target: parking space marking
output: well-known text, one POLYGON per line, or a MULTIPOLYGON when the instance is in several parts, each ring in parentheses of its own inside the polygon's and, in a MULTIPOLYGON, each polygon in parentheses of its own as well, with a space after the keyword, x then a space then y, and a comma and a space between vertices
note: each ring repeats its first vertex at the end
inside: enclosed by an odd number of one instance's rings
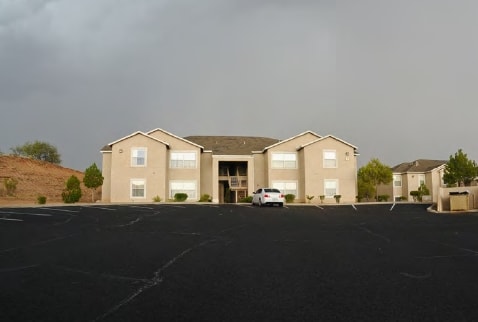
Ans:
POLYGON ((76 213, 81 212, 77 210, 73 210, 63 209, 56 208, 40 207, 42 208, 37 208, 39 209, 50 210, 64 212, 76 213))
POLYGON ((87 208, 99 209, 102 210, 115 211, 118 209, 112 208, 103 207, 97 206, 87 206, 87 208))
POLYGON ((9 221, 13 221, 22 222, 24 221, 20 219, 8 218, 0 218, 0 220, 9 221))
POLYGON ((199 248, 211 242, 215 241, 215 239, 211 239, 205 241, 186 249, 170 260, 153 273, 153 277, 145 281, 144 285, 139 288, 134 292, 127 297, 122 300, 117 304, 93 320, 94 321, 99 321, 104 319, 117 311, 122 307, 130 302, 145 291, 163 282, 162 272, 171 266, 180 259, 184 257, 194 249, 199 248))
POLYGON ((128 207, 132 208, 145 209, 150 210, 154 210, 155 208, 143 206, 135 206, 131 205, 128 207))
POLYGON ((42 216, 49 217, 53 215, 48 214, 31 213, 21 212, 2 211, 1 212, 0 210, 0 214, 14 214, 25 215, 38 216, 42 216))

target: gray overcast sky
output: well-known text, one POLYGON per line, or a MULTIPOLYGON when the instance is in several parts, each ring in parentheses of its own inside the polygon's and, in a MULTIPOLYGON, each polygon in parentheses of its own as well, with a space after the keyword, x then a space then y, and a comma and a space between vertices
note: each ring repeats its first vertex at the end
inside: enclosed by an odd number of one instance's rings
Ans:
POLYGON ((332 134, 357 146, 360 152, 359 167, 374 157, 391 166, 421 158, 446 160, 460 148, 472 159, 477 160, 478 76, 478 0, 360 0, 200 0, 0 0, 0 152, 9 153, 12 147, 36 140, 46 141, 58 147, 65 167, 84 170, 94 162, 101 167, 101 147, 133 132, 162 128, 179 136, 198 135, 250 135, 285 139, 308 130, 324 135, 332 134))

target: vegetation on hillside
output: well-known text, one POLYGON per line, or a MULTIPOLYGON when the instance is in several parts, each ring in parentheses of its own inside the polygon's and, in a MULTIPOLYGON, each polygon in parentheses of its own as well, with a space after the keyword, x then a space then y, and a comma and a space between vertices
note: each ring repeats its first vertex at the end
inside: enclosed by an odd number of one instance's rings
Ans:
POLYGON ((25 144, 11 148, 12 154, 16 156, 26 157, 37 160, 44 161, 56 164, 61 164, 61 157, 58 152, 56 147, 46 142, 38 141, 33 142, 26 142, 25 144))

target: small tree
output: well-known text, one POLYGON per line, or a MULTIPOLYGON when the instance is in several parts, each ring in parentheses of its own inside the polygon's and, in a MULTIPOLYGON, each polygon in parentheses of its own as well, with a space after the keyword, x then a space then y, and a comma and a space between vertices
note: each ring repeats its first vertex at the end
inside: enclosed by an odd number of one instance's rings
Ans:
POLYGON ((469 160, 466 154, 460 149, 453 155, 455 156, 450 155, 449 161, 446 163, 443 177, 444 183, 450 186, 451 185, 466 186, 470 185, 471 181, 478 176, 478 170, 476 162, 473 160, 469 160))
POLYGON ((79 201, 82 195, 82 193, 80 185, 80 180, 74 175, 73 175, 67 180, 66 185, 66 189, 63 190, 62 194, 62 198, 65 203, 74 203, 79 201))
POLYGON ((32 143, 28 142, 23 145, 12 148, 11 149, 13 155, 25 157, 48 162, 56 164, 61 164, 61 159, 56 147, 46 142, 39 141, 35 141, 32 143))
POLYGON ((423 196, 429 195, 430 193, 430 192, 426 185, 422 183, 418 189, 418 199, 420 202, 423 201, 423 196))
MULTIPOLYGON (((376 201, 378 199, 377 188, 379 184, 386 184, 390 183, 393 179, 393 173, 390 167, 386 165, 381 163, 377 158, 373 158, 368 164, 360 168, 358 172, 358 188, 367 188, 368 190, 372 190, 369 188, 373 187, 376 201)), ((359 191, 359 196, 365 191, 359 191)))
POLYGON ((104 177, 103 177, 101 172, 96 165, 96 163, 93 163, 92 165, 85 170, 85 172, 83 180, 84 185, 92 191, 92 202, 94 202, 95 201, 95 197, 96 189, 102 185, 104 180, 104 177))

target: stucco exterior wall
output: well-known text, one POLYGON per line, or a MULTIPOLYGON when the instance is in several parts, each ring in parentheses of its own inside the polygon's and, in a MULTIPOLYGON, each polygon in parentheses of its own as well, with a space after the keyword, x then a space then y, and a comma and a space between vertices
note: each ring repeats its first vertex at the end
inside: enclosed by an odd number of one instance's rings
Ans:
POLYGON ((102 175, 104 179, 103 181, 102 190, 102 202, 110 202, 111 200, 111 165, 112 153, 108 151, 109 152, 103 152, 102 155, 102 175))
POLYGON ((112 145, 111 180, 111 202, 123 202, 128 201, 132 202, 139 201, 143 202, 152 200, 154 196, 160 196, 164 201, 166 198, 166 190, 167 166, 167 146, 143 135, 136 135, 112 145), (146 165, 143 167, 136 167, 131 165, 131 150, 134 148, 147 148, 147 154, 146 165), (146 185, 145 198, 132 198, 130 186, 132 179, 144 179, 146 185))
MULTIPOLYGON (((304 147, 304 156, 305 190, 301 196, 302 199, 307 195, 315 195, 313 201, 320 202, 319 195, 325 195, 325 179, 332 179, 338 181, 337 194, 341 195, 340 202, 352 203, 356 201, 357 189, 357 179, 356 156, 354 156, 354 149, 350 146, 332 138, 328 138, 304 147), (336 151, 337 163, 337 168, 324 168, 323 156, 325 150, 332 150, 336 151)), ((323 203, 336 203, 335 198, 326 198, 323 203)))

